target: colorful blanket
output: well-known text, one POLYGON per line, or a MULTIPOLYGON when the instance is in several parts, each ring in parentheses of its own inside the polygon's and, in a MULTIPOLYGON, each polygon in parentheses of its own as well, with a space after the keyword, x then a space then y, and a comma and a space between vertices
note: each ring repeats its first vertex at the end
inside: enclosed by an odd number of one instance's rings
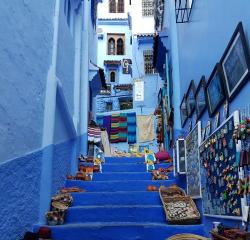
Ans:
POLYGON ((111 126, 110 141, 112 143, 118 143, 119 141, 119 121, 120 115, 118 114, 113 114, 111 117, 111 126))
POLYGON ((119 119, 119 142, 127 142, 127 114, 125 113, 121 113, 119 119))
POLYGON ((97 143, 101 141, 101 131, 99 127, 88 127, 88 141, 91 142, 97 143))
POLYGON ((128 143, 131 144, 136 143, 136 113, 127 113, 127 123, 128 139, 128 143))
POLYGON ((153 115, 139 115, 141 116, 137 116, 137 123, 139 134, 139 142, 146 142, 154 140, 155 137, 154 132, 154 120, 153 115))

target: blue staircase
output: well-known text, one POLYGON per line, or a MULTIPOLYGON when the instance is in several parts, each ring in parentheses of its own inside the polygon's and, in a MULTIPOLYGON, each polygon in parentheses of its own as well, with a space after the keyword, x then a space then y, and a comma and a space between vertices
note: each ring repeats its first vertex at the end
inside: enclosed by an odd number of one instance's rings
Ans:
MULTIPOLYGON (((69 208, 64 225, 51 227, 53 236, 53 240, 156 240, 163 240, 173 235, 180 233, 189 233, 204 234, 204 227, 202 224, 198 225, 167 225, 165 216, 158 192, 147 192, 147 185, 153 185, 160 187, 161 185, 168 186, 176 182, 171 174, 169 180, 163 181, 151 181, 151 173, 147 173, 143 158, 106 158, 106 162, 103 166, 103 173, 96 173, 93 177, 93 181, 88 181, 66 180, 66 187, 79 187, 87 190, 83 193, 72 193, 74 201, 73 206, 69 208)), ((168 167, 170 164, 160 164, 155 167, 168 167)), ((40 227, 36 225, 35 229, 40 227)))

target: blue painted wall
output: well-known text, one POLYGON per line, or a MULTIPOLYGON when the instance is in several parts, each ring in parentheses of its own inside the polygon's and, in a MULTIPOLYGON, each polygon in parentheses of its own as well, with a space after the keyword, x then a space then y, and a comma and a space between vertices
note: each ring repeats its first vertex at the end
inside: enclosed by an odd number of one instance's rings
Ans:
POLYGON ((38 151, 33 153, 4 163, 0 165, 0 177, 1 175, 0 188, 1 192, 0 197, 1 204, 0 209, 0 239, 11 240, 21 239, 25 231, 31 230, 34 223, 38 222, 39 207, 40 182, 42 158, 42 151, 38 151))
MULTIPOLYGON (((191 18, 191 22, 187 24, 178 24, 178 39, 179 55, 180 71, 181 97, 186 92, 190 82, 193 78, 197 86, 202 75, 205 75, 207 80, 208 79, 215 65, 220 59, 239 21, 242 21, 246 36, 248 40, 248 44, 250 45, 250 18, 249 11, 250 3, 247 1, 243 1, 237 2, 230 0, 225 4, 223 1, 210 0, 198 1, 195 3, 191 18), (221 13, 223 8, 223 16, 221 13)), ((243 107, 247 104, 245 100, 249 98, 250 84, 249 81, 239 94, 234 99, 229 108, 231 113, 236 110, 243 107)), ((206 123, 208 118, 207 110, 202 119, 203 121, 203 127, 206 123)))
MULTIPOLYGON (((238 23, 242 20, 248 44, 250 45, 250 18, 249 11, 250 3, 247 1, 240 1, 236 2, 232 0, 226 1, 206 0, 202 1, 195 1, 190 23, 182 24, 176 24, 170 21, 169 31, 170 35, 171 47, 170 51, 173 69, 174 89, 174 93, 180 89, 180 97, 174 96, 174 106, 179 116, 179 106, 184 93, 187 91, 190 81, 194 80, 197 87, 202 75, 206 76, 207 81, 215 65, 220 59, 238 23)), ((250 102, 246 100, 249 99, 250 84, 249 81, 229 105, 229 114, 233 113, 235 110, 244 108, 250 102)), ((241 223, 236 221, 213 218, 203 217, 207 233, 211 230, 213 221, 222 221, 225 225, 234 226, 241 223)), ((186 134, 189 120, 183 129, 179 128, 180 124, 180 118, 175 117, 175 126, 179 126, 175 130, 177 134, 186 134)), ((209 118, 207 111, 202 117, 202 127, 205 127, 209 118)), ((222 106, 220 109, 221 123, 223 119, 222 106)), ((197 200, 198 207, 201 209, 201 201, 197 200)), ((194 127, 195 121, 193 114, 192 121, 194 127)), ((182 178, 182 184, 185 182, 182 178)))
MULTIPOLYGON (((60 5, 58 40, 55 44, 57 48, 56 85, 52 104, 56 106, 51 118, 54 126, 52 133, 52 144, 42 144, 45 101, 46 91, 50 93, 54 91, 47 91, 47 76, 51 67, 55 8, 55 1, 44 1, 40 3, 29 1, 7 1, 3 0, 0 5, 1 12, 0 19, 4 27, 0 29, 0 51, 1 55, 0 68, 1 72, 0 101, 0 173, 1 177, 0 190, 0 199, 2 203, 0 210, 0 239, 11 240, 21 239, 25 231, 31 230, 33 225, 39 221, 39 213, 44 222, 45 211, 39 212, 50 199, 43 190, 47 188, 49 193, 54 194, 59 188, 63 186, 65 175, 76 171, 77 161, 76 157, 79 153, 81 139, 87 139, 86 135, 76 131, 72 120, 73 116, 75 50, 74 41, 74 26, 67 26, 63 0, 60 5), (50 167, 45 169, 48 173, 48 181, 43 182, 45 174, 41 170, 46 166, 50 167), (46 159, 47 155, 51 158, 46 159)), ((74 25, 74 14, 70 22, 74 25)), ((93 27, 90 31, 94 39, 93 27)))
POLYGON ((54 10, 54 0, 46 0, 41 2, 27 1, 19 1, 17 0, 11 1, 4 0, 0 2, 1 15, 0 13, 1 28, 0 31, 0 54, 1 58, 0 65, 1 72, 0 79, 0 140, 1 144, 0 149, 0 162, 17 157, 21 156, 33 150, 41 147, 43 119, 43 114, 47 73, 51 59, 52 37, 52 18, 54 10))
MULTIPOLYGON (((74 65, 75 49, 73 35, 71 28, 74 27, 67 25, 67 19, 64 12, 64 4, 60 4, 59 28, 58 40, 57 67, 56 72, 57 76, 61 81, 67 104, 71 115, 73 115, 74 83, 74 65)), ((75 12, 76 11, 72 10, 72 18, 74 18, 75 12)), ((73 19, 70 25, 73 25, 73 19)))

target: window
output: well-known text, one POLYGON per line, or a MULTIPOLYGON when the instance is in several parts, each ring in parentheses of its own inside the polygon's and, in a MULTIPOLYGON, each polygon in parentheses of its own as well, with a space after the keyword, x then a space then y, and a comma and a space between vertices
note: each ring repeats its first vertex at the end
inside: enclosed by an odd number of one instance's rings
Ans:
POLYGON ((107 35, 108 45, 107 43, 108 47, 107 54, 110 55, 125 55, 125 34, 109 34, 107 35))
POLYGON ((115 82, 116 80, 116 72, 115 71, 111 71, 110 74, 110 82, 115 82))
POLYGON ((113 103, 111 102, 106 102, 106 111, 112 111, 113 105, 113 103))
POLYGON ((124 13, 124 0, 109 0, 109 13, 124 13))
POLYGON ((109 0, 109 12, 112 13, 116 13, 116 1, 114 0, 109 0))
POLYGON ((110 38, 108 41, 108 55, 115 55, 115 42, 114 38, 110 38))
POLYGON ((124 0, 118 0, 118 10, 117 8, 118 11, 116 12, 120 13, 124 13, 124 0))
POLYGON ((154 1, 152 0, 142 0, 142 16, 148 16, 146 17, 150 16, 150 17, 154 15, 154 1))
POLYGON ((120 37, 117 41, 117 55, 123 55, 124 53, 124 46, 123 41, 120 37))
POLYGON ((119 98, 120 111, 121 110, 132 109, 133 107, 133 101, 132 97, 126 97, 122 98, 119 98))
POLYGON ((145 74, 154 74, 155 72, 153 66, 153 51, 151 50, 145 50, 143 51, 144 61, 144 70, 145 74))

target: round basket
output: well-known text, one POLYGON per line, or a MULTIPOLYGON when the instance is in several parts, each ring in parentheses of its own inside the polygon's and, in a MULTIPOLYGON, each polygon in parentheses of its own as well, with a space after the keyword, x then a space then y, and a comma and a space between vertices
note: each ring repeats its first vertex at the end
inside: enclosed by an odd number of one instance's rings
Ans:
POLYGON ((176 235, 175 235, 165 240, 207 240, 209 239, 198 235, 192 234, 178 234, 176 235))

